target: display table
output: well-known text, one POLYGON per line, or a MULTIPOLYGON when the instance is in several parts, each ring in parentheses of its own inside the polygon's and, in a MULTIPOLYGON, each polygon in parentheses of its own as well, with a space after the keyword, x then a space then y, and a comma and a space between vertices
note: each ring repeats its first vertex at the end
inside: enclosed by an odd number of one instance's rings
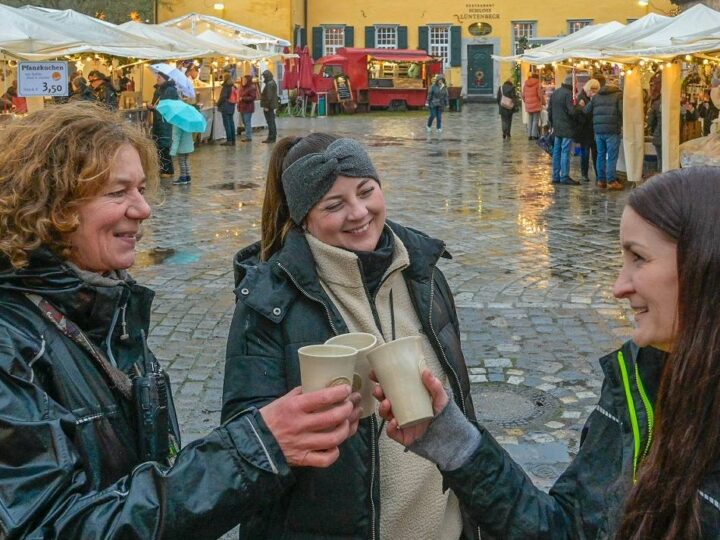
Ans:
MULTIPOLYGON (((205 131, 201 137, 201 141, 213 140, 211 141, 225 139, 226 135, 222 118, 222 113, 215 107, 200 110, 207 122, 207 126, 205 131), (214 115, 214 123, 213 120, 213 113, 214 115)), ((267 123, 262 109, 260 106, 260 100, 255 100, 255 110, 252 117, 252 128, 262 127, 267 128, 267 123)), ((241 128, 243 124, 240 113, 235 108, 234 119, 236 129, 241 128)))

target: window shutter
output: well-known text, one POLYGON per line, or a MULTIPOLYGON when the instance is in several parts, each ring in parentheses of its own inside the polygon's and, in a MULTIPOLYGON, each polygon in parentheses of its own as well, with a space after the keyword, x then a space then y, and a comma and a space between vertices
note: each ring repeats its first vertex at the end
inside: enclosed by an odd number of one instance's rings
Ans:
POLYGON ((312 27, 312 54, 314 61, 323 56, 324 43, 323 42, 324 33, 322 27, 312 27))
POLYGON ((418 29, 418 49, 424 50, 429 53, 429 28, 426 26, 420 26, 418 29))
POLYGON ((365 48, 375 48, 375 26, 365 26, 365 48))
POLYGON ((450 29, 450 63, 451 67, 457 67, 461 66, 462 47, 461 26, 452 26, 450 29))
POLYGON ((344 30, 345 46, 346 47, 354 47, 354 27, 352 26, 345 26, 344 30))
POLYGON ((307 41, 307 29, 305 28, 301 28, 300 31, 300 41, 299 45, 300 47, 304 47, 308 44, 307 41))
POLYGON ((398 26, 397 31, 397 41, 399 49, 408 49, 408 32, 407 26, 398 26))

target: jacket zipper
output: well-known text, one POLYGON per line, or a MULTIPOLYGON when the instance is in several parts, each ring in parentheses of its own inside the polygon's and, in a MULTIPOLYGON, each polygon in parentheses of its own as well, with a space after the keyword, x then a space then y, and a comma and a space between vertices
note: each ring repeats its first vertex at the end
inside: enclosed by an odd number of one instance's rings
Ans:
POLYGON ((296 287, 301 293, 309 299, 322 305, 325 311, 329 323, 334 334, 338 336, 338 332, 333 322, 332 317, 330 311, 325 302, 311 295, 303 288, 299 284, 294 277, 282 264, 278 262, 277 265, 285 272, 296 287))
POLYGON ((459 393, 460 403, 462 407, 463 414, 467 417, 465 402, 458 376, 455 370, 448 360, 444 350, 438 338, 432 322, 432 312, 435 289, 434 275, 435 275, 436 268, 434 266, 431 275, 431 282, 430 297, 428 317, 429 325, 436 343, 441 353, 442 358, 445 364, 450 370, 455 380, 455 383, 459 393))
POLYGON ((376 536, 376 530, 375 526, 376 518, 376 511, 374 499, 374 482, 376 466, 376 437, 378 437, 376 429, 376 423, 377 421, 374 413, 371 417, 371 473, 370 492, 371 514, 371 539, 375 540, 376 536))

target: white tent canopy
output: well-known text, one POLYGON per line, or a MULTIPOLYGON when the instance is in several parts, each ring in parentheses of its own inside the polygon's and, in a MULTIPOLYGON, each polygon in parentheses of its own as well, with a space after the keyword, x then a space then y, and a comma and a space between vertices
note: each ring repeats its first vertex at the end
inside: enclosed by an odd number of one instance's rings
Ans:
POLYGON ((127 32, 110 23, 70 10, 63 11, 27 6, 18 9, 24 16, 49 30, 63 34, 74 43, 46 49, 21 56, 30 59, 53 58, 64 55, 90 53, 100 53, 114 56, 150 59, 164 59, 182 57, 192 57, 197 51, 193 49, 181 50, 173 50, 169 42, 150 40, 127 32))
POLYGON ((260 51, 238 43, 235 43, 231 40, 209 29, 195 36, 199 40, 205 42, 216 50, 223 51, 223 56, 232 56, 241 60, 254 60, 267 57, 268 55, 266 52, 260 51))
POLYGON ((138 36, 158 42, 166 42, 176 50, 189 49, 198 50, 197 54, 191 56, 195 58, 224 55, 225 53, 214 49, 211 45, 204 41, 200 40, 188 33, 174 27, 169 27, 132 21, 129 21, 118 26, 123 30, 138 36))
POLYGON ((216 17, 195 13, 192 13, 161 23, 162 26, 175 26, 196 36, 207 30, 211 30, 223 36, 227 35, 227 39, 243 45, 254 45, 260 50, 275 52, 281 52, 284 47, 290 46, 290 42, 281 38, 216 17))
POLYGON ((24 58, 24 53, 35 53, 50 49, 78 46, 84 42, 63 32, 49 28, 45 25, 40 23, 23 11, 12 7, 0 4, 0 16, 2 20, 2 30, 0 30, 0 49, 14 56, 24 58))

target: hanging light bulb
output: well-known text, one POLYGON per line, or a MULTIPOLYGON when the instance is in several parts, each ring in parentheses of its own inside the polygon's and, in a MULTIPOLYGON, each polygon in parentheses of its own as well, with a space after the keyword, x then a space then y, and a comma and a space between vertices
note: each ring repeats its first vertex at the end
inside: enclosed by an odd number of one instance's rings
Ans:
POLYGON ((639 63, 640 66, 643 67, 647 64, 646 63, 644 60, 641 60, 639 63))
POLYGON ((688 54, 688 55, 685 56, 685 60, 688 62, 690 62, 692 60, 692 56, 688 54))
POLYGON ((704 59, 703 62, 704 65, 708 65, 709 64, 709 60, 708 59, 704 59))
POLYGON ((671 68, 672 67, 672 63, 671 62, 667 62, 666 66, 667 68, 671 68))

